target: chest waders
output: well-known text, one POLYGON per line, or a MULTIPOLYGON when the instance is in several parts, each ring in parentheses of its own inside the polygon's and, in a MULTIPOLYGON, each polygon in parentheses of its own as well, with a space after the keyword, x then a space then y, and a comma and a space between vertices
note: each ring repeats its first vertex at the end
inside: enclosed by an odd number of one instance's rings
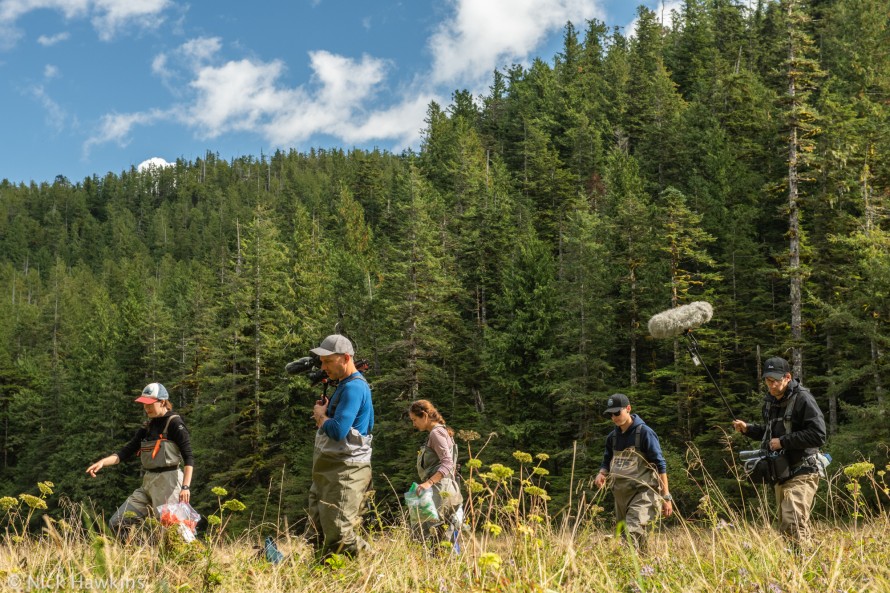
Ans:
POLYGON ((129 496, 122 506, 118 508, 109 521, 109 527, 116 532, 123 526, 140 521, 155 513, 156 508, 164 504, 178 502, 183 476, 179 466, 183 459, 178 446, 168 439, 168 430, 173 419, 180 417, 174 414, 168 417, 163 429, 156 440, 145 439, 141 441, 140 448, 137 453, 144 471, 142 485, 129 496))
POLYGON ((647 525, 658 517, 658 510, 661 498, 658 492, 660 486, 655 468, 648 462, 640 451, 642 424, 635 427, 635 445, 620 451, 614 451, 617 440, 616 431, 610 436, 613 453, 609 472, 615 504, 616 519, 618 523, 618 530, 621 531, 622 522, 627 535, 638 549, 644 548, 647 537, 647 525))
MULTIPOLYGON (((309 494, 309 509, 310 538, 322 554, 337 553, 358 554, 358 548, 364 545, 356 534, 356 528, 361 521, 360 514, 361 503, 371 480, 372 435, 365 436, 352 427, 341 442, 331 438, 319 427, 315 436, 312 472, 312 484, 309 494)), ((333 416, 346 384, 354 380, 366 380, 358 373, 340 382, 331 399, 327 412, 328 417, 333 416)))
MULTIPOLYGON (((434 541, 439 535, 439 528, 443 527, 449 531, 448 538, 455 547, 455 551, 459 549, 457 540, 463 520, 462 497, 456 475, 457 461, 459 452, 457 445, 442 425, 433 428, 433 430, 442 430, 451 442, 452 458, 455 469, 452 473, 431 486, 433 494, 433 501, 441 520, 437 522, 422 522, 417 525, 421 539, 434 541)), ((430 447, 428 439, 418 452, 416 464, 417 473, 420 483, 427 481, 437 473, 442 461, 436 452, 430 447)))

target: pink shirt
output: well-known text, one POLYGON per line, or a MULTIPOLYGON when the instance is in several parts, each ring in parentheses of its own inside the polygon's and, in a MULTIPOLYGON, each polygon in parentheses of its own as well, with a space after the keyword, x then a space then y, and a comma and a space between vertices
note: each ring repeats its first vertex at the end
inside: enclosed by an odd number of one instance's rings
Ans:
POLYGON ((455 466, 455 461, 452 454, 453 446, 453 439, 444 427, 440 425, 433 428, 430 433, 427 444, 437 455, 440 461, 437 471, 445 477, 453 477, 455 466))

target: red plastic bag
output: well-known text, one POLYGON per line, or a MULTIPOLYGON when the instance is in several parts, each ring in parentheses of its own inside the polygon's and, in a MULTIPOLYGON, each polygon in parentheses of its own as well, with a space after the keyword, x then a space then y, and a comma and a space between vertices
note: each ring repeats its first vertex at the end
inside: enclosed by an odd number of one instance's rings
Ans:
POLYGON ((188 503, 182 502, 177 502, 175 503, 167 503, 156 508, 159 515, 162 526, 169 528, 177 525, 181 525, 185 527, 194 535, 196 531, 196 526, 201 517, 188 503))

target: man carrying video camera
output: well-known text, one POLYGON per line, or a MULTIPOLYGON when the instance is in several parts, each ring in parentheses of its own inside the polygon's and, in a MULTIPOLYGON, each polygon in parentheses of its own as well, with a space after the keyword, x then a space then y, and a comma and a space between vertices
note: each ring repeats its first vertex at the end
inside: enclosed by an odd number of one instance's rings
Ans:
POLYGON ((763 378, 770 393, 765 396, 762 414, 764 424, 750 424, 738 419, 733 421, 734 429, 752 439, 761 439, 761 450, 768 452, 777 452, 786 458, 788 469, 774 484, 781 532, 797 551, 810 546, 811 531, 809 520, 820 478, 818 458, 819 449, 826 442, 826 428, 823 414, 810 391, 792 378, 790 364, 782 358, 774 357, 767 360, 764 367, 763 378))
POLYGON ((330 399, 323 397, 312 409, 317 428, 314 451, 308 514, 312 539, 322 557, 332 553, 341 553, 356 556, 362 543, 355 530, 360 521, 360 509, 363 498, 371 480, 371 431, 374 421, 370 386, 356 368, 352 343, 345 336, 334 334, 325 338, 319 347, 310 351, 320 358, 322 370, 338 385, 330 399))

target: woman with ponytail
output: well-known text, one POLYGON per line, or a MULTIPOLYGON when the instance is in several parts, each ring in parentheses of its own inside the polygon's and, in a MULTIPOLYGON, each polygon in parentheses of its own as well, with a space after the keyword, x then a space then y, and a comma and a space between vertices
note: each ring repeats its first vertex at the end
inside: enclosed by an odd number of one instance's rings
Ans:
POLYGON ((457 464, 458 450, 453 438, 454 430, 446 426, 445 420, 434 406, 428 400, 418 400, 410 404, 408 412, 413 425, 418 430, 429 433, 426 443, 419 449, 416 466, 420 481, 416 489, 417 495, 427 489, 432 489, 434 502, 441 521, 437 523, 421 523, 421 535, 424 539, 437 538, 441 529, 459 529, 462 522, 462 506, 463 499, 457 481, 457 464))

